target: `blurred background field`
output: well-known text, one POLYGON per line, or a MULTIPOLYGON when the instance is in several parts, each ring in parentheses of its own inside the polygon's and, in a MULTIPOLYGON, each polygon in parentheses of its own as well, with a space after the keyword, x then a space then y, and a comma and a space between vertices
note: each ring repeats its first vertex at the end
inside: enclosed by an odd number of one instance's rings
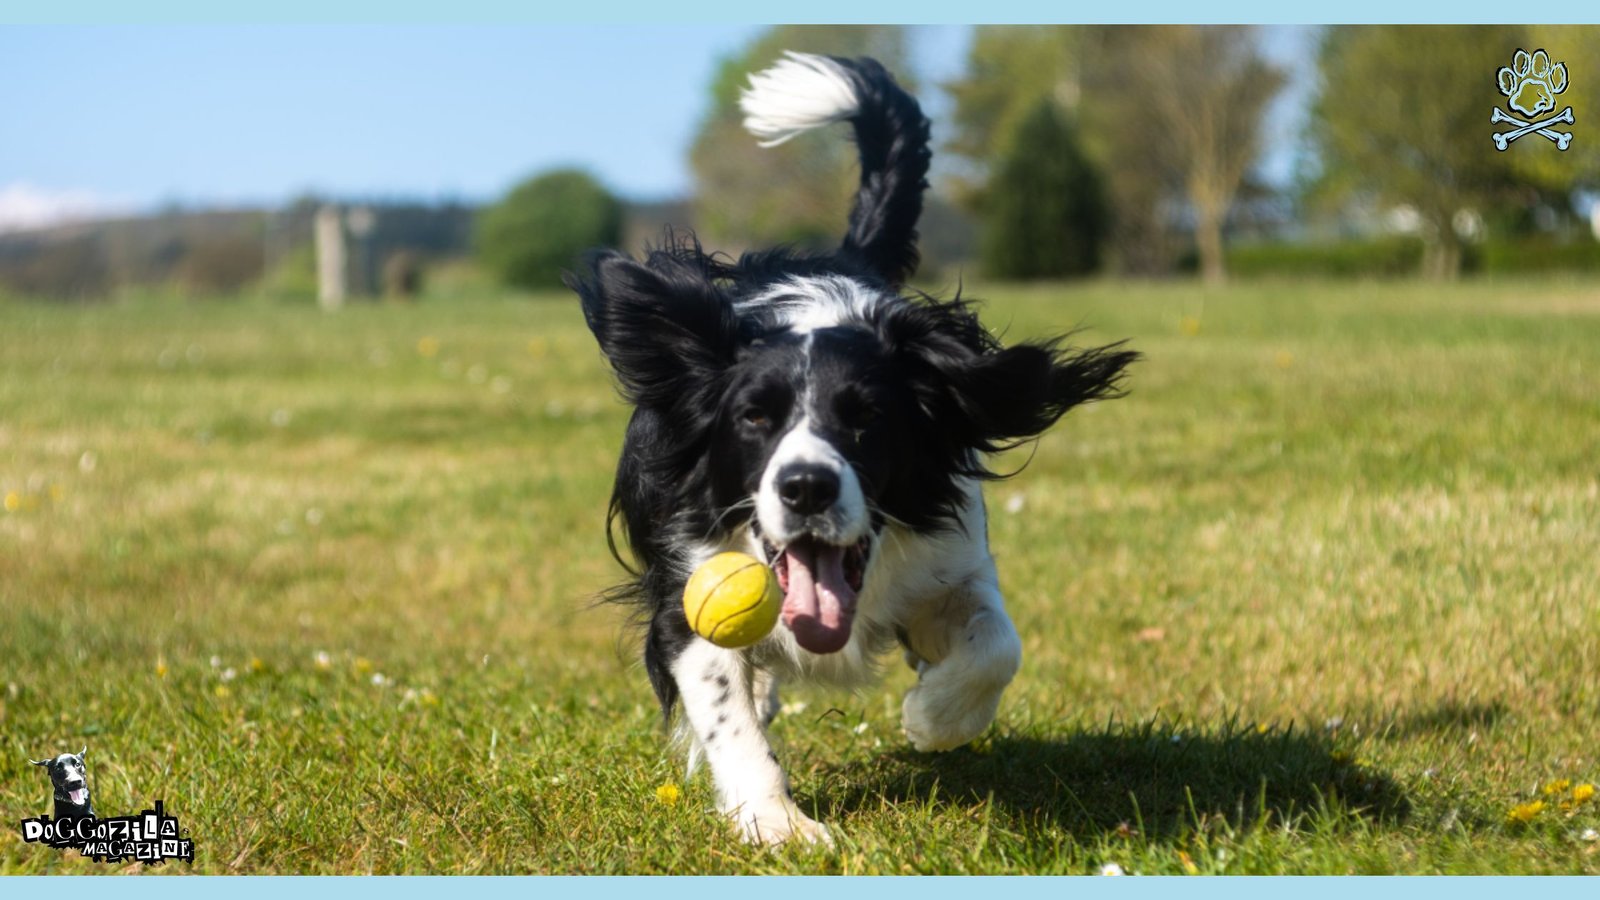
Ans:
MULTIPOLYGON (((0 810, 17 819, 48 810, 46 779, 25 760, 86 746, 97 810, 123 814, 161 798, 191 831, 201 872, 1159 873, 1600 872, 1595 722, 1600 713, 1600 140, 1584 124, 1600 105, 1600 27, 1246 27, 2 28, 0 50, 0 82, 0 708, 0 810), (738 86, 785 49, 881 57, 924 99, 936 142, 917 287, 984 298, 986 322, 1009 340, 1085 326, 1084 342, 1125 339, 1142 354, 1126 398, 1076 411, 1040 443, 998 462, 1022 473, 987 490, 1002 581, 1025 643, 1025 664, 994 729, 973 745, 939 757, 912 754, 898 731, 899 699, 912 674, 889 660, 883 685, 859 694, 793 691, 773 733, 802 807, 835 828, 836 850, 743 848, 715 813, 705 774, 686 782, 617 612, 593 600, 620 572, 605 550, 603 514, 626 416, 559 274, 587 246, 642 248, 672 227, 729 253, 773 242, 830 247, 842 227, 855 172, 838 128, 763 152, 739 128, 738 86), (1566 152, 1535 133, 1497 152, 1489 111, 1532 95, 1532 77, 1578 114, 1566 152), (1539 69, 1516 50, 1547 49, 1539 69)), ((29 845, 0 828, 0 873, 128 871, 29 845)))
MULTIPOLYGON (((45 811, 46 781, 24 759, 87 744, 97 808, 122 811, 162 797, 196 839, 200 872, 1091 872, 1110 862, 1139 872, 1596 872, 1600 806, 1572 792, 1600 777, 1594 744, 1600 432, 1595 428, 1600 292, 1590 280, 1430 286, 1279 282, 1225 288, 1107 283, 995 287, 985 317, 1011 338, 1088 324, 1090 340, 1127 337, 1144 353, 1126 398, 1085 409, 1000 467, 1027 469, 987 491, 1002 580, 1027 648, 1024 668, 985 740, 943 757, 913 755, 898 732, 898 699, 912 675, 893 661, 879 690, 794 692, 774 731, 801 803, 838 828, 840 850, 769 854, 740 847, 713 812, 705 774, 685 784, 615 611, 589 602, 617 574, 602 537, 604 503, 625 417, 570 297, 491 294, 401 306, 355 306, 332 318, 305 307, 147 299, 106 308, 12 306, 0 366, 0 614, 2 805, 20 816, 45 811)), ((4 872, 111 869, 32 845, 0 833, 4 872)))

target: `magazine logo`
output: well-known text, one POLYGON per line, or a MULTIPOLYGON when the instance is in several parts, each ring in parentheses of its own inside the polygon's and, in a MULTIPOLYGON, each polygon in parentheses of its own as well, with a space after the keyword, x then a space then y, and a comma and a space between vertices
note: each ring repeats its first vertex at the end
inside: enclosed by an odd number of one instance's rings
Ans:
POLYGON ((1506 151, 1511 143, 1531 133, 1535 133, 1555 143, 1559 151, 1568 150, 1574 134, 1549 127, 1558 124, 1574 125, 1573 109, 1569 106, 1559 113, 1542 119, 1536 117, 1555 109, 1557 96, 1566 90, 1568 83, 1567 70, 1563 62, 1552 62, 1544 49, 1538 49, 1531 54, 1519 48, 1514 54, 1511 66, 1500 68, 1497 73, 1498 90, 1508 99, 1508 106, 1526 116, 1526 121, 1496 107, 1491 113, 1491 123, 1506 123, 1516 127, 1512 130, 1493 133, 1492 139, 1498 151, 1506 151))
POLYGON ((134 859, 154 866, 175 858, 192 864, 194 860, 193 841, 185 836, 176 816, 165 814, 162 801, 157 800, 152 808, 135 815, 101 818, 92 816, 53 818, 47 815, 20 821, 23 840, 59 849, 75 848, 84 856, 103 863, 134 859))

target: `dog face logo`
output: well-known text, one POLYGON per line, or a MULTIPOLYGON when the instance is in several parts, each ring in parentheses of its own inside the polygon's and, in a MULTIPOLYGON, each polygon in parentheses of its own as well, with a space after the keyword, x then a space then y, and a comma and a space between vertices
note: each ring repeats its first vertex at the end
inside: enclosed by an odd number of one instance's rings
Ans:
POLYGON ((193 842, 181 828, 176 816, 166 814, 162 800, 155 801, 154 807, 133 815, 103 818, 94 814, 87 779, 84 748, 76 754, 66 753, 44 760, 28 760, 33 764, 47 769, 53 788, 54 814, 20 820, 22 841, 58 849, 75 848, 85 857, 105 862, 133 859, 151 865, 158 865, 169 859, 182 859, 192 864, 194 857, 193 842))
POLYGON ((68 816, 92 816, 93 814, 86 774, 85 755, 88 748, 84 747, 78 754, 65 753, 47 760, 29 760, 32 764, 47 768, 52 784, 57 818, 68 816))
MULTIPOLYGON (((1508 99, 1508 105, 1530 119, 1555 109, 1557 96, 1566 90, 1568 79, 1566 67, 1562 62, 1552 62, 1545 49, 1538 49, 1531 54, 1519 48, 1513 56, 1512 66, 1498 69, 1497 80, 1500 93, 1508 99)), ((1494 133, 1492 138, 1498 150, 1505 151, 1511 143, 1530 133, 1536 133, 1555 143, 1561 152, 1569 148, 1573 133, 1554 130, 1548 126, 1563 123, 1574 124, 1573 109, 1569 106, 1560 113, 1537 121, 1526 121, 1495 108, 1491 115, 1491 123, 1505 123, 1515 126, 1514 130, 1494 133)))

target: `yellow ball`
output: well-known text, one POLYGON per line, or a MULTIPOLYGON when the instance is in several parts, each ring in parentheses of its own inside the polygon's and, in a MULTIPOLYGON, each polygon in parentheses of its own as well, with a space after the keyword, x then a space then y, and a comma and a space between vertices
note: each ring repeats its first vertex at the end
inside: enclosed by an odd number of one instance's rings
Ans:
POLYGON ((770 568, 752 556, 736 552, 725 552, 712 557, 695 570, 686 584, 684 592, 684 609, 689 623, 696 633, 722 647, 739 648, 755 643, 772 630, 781 612, 782 594, 776 578, 770 568))

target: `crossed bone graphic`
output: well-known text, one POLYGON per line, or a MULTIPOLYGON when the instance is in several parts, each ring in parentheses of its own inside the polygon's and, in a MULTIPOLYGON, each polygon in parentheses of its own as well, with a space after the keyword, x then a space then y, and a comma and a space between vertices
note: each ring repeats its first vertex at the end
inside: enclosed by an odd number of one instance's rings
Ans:
POLYGON ((1511 131, 1493 133, 1492 138, 1498 151, 1505 151, 1512 142, 1530 133, 1536 133, 1556 143, 1558 150, 1564 151, 1568 148, 1573 136, 1571 132, 1559 132, 1547 127, 1556 123, 1574 124, 1573 108, 1569 106, 1560 113, 1545 119, 1529 123, 1514 117, 1496 108, 1492 111, 1491 123, 1504 122, 1518 127, 1511 131))

